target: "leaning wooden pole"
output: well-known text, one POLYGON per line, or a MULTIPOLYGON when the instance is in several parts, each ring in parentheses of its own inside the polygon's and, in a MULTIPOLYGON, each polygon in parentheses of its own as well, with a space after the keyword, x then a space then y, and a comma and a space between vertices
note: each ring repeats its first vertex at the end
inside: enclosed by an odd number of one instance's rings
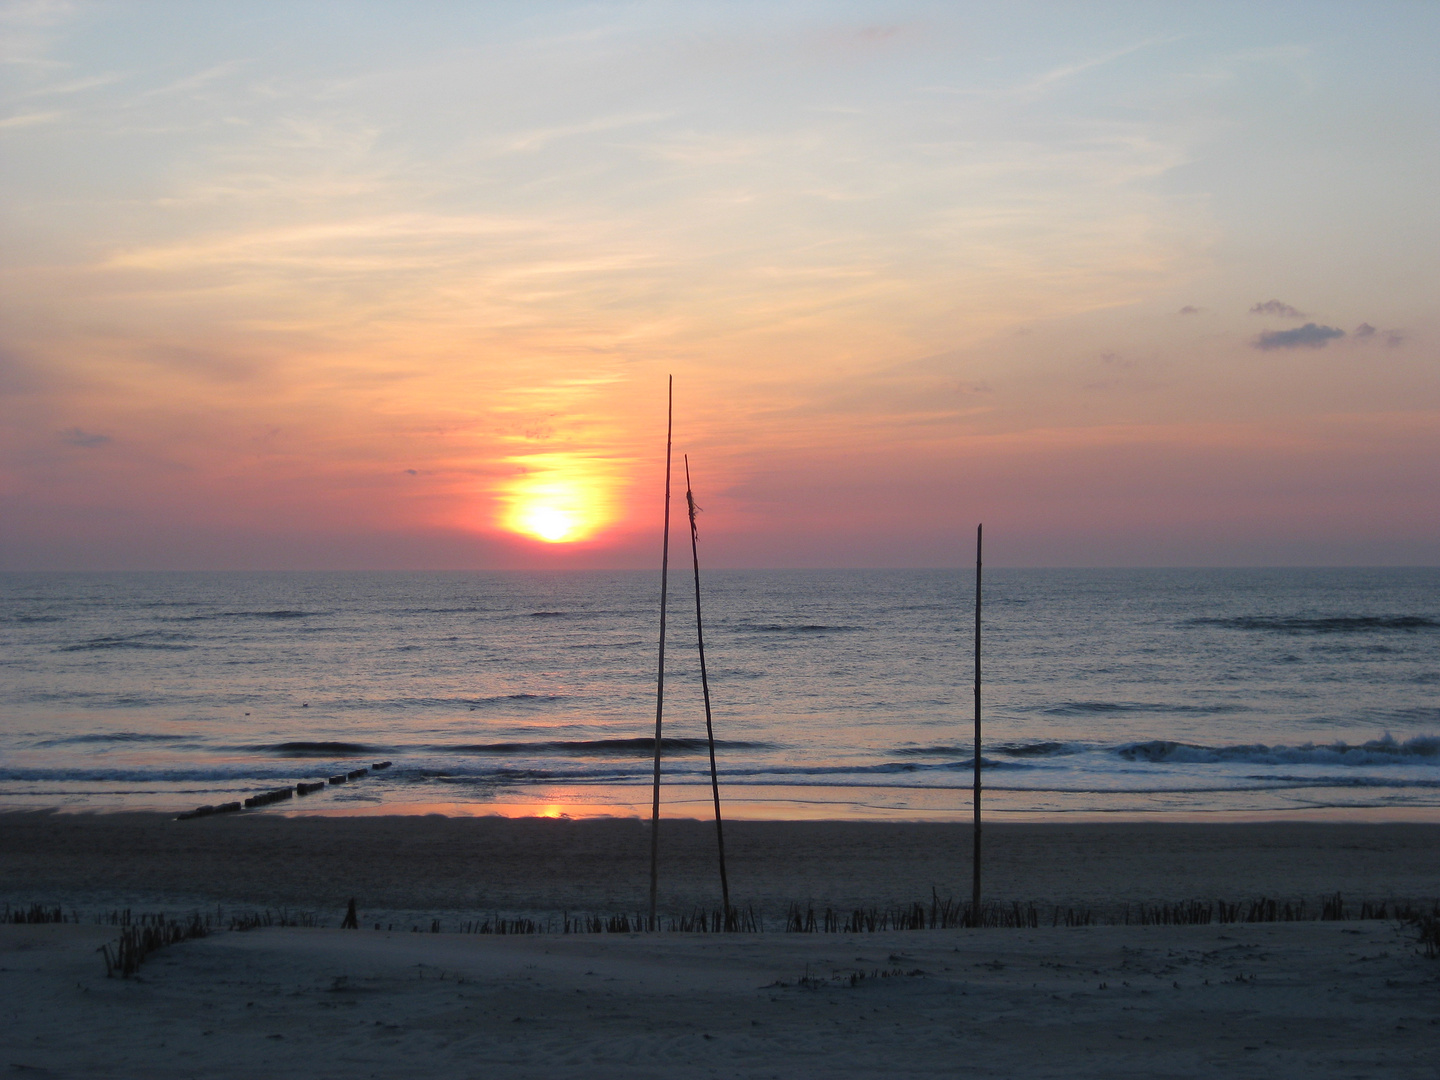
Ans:
POLYGON ((668 597, 668 547, 670 526, 671 452, 673 425, 673 374, 669 379, 667 394, 667 432, 660 617, 655 727, 649 897, 649 930, 657 930, 658 872, 658 827, 660 816, 660 793, 667 601, 668 597))
POLYGON ((977 525, 975 596, 974 721, 972 891, 972 925, 979 926, 981 919, 981 898, 982 786, 981 766, 982 741, 981 652, 982 564, 983 525, 977 525))
POLYGON ((698 555, 697 506, 693 495, 688 464, 688 455, 685 455, 686 496, 692 545, 697 631, 697 641, 709 752, 718 851, 719 871, 722 894, 723 926, 728 930, 732 923, 732 911, 729 896, 714 734, 704 645, 698 555))

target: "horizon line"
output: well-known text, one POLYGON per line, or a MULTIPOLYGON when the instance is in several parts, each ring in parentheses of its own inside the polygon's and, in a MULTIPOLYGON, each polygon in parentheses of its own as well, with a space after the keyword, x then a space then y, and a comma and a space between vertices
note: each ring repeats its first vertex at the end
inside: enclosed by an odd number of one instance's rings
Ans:
MULTIPOLYGON (((381 567, 347 568, 107 568, 0 568, 0 574, 392 574, 516 574, 539 573, 581 574, 592 573, 653 573, 653 569, 633 566, 589 567, 496 567, 389 568, 381 567)), ((1052 571, 1177 570, 1440 570, 1440 564, 1339 563, 1153 564, 1086 564, 1080 565, 987 563, 987 569, 1052 571)), ((973 570, 973 564, 902 566, 871 565, 841 566, 715 566, 709 572, 965 572, 973 570)))

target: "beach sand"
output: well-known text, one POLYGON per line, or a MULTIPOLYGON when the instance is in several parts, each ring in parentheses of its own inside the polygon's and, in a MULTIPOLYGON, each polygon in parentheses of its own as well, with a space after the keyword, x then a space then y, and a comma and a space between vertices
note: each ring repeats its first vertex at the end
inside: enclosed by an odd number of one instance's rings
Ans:
MULTIPOLYGON (((580 820, 412 817, 288 817, 264 812, 181 822, 160 814, 0 813, 0 902, 61 904, 86 910, 172 910, 219 905, 314 911, 335 920, 352 896, 373 920, 570 912, 633 913, 648 904, 649 825, 626 819, 580 820)), ((1223 823, 995 824, 985 826, 985 895, 991 900, 1086 906, 1103 915, 1128 902, 1270 898, 1315 900, 1338 891, 1351 901, 1440 898, 1440 824, 1223 823)), ((970 894, 970 829, 960 824, 741 821, 726 824, 732 901, 778 919, 792 903, 841 908, 929 901, 933 891, 965 900, 970 894)), ((661 825, 661 910, 672 914, 719 905, 713 824, 675 819, 661 825)))
MULTIPOLYGON (((640 910, 646 891, 647 832, 638 822, 411 818, 290 818, 264 814, 180 823, 152 815, 0 814, 0 894, 10 902, 180 912, 191 906, 310 910, 331 927, 225 931, 155 952, 134 980, 106 979, 98 949, 118 931, 89 924, 0 926, 0 1070, 19 1077, 990 1077, 1190 1076, 1435 1077, 1440 1069, 1440 962, 1420 955, 1411 928, 1391 921, 910 931, 869 934, 639 934, 491 936, 409 932, 409 927, 491 914, 640 910), (334 930, 350 895, 358 899, 362 929, 334 930)), ((998 824, 987 828, 988 897, 1114 911, 1126 901, 1275 898, 1430 899, 1440 895, 1440 827, 1423 825, 998 824)), ((968 894, 968 830, 955 825, 745 822, 729 833, 735 899, 779 916, 791 901, 842 908, 968 894)), ((713 831, 701 822, 664 823, 662 907, 674 913, 714 901, 713 831)))
POLYGON ((95 949, 113 936, 101 927, 66 925, 0 927, 0 988, 3 998, 0 1068, 17 1077, 603 1078, 796 1077, 1435 1077, 1440 1046, 1440 962, 1418 956, 1407 931, 1390 922, 896 932, 868 935, 535 935, 510 937, 298 929, 229 932, 169 947, 152 956, 135 980, 105 979, 95 949))

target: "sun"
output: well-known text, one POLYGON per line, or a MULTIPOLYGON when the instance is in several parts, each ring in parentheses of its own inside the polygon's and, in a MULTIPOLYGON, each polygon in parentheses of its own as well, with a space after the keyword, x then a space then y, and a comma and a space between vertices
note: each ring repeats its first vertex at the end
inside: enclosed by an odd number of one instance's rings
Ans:
POLYGON ((571 538, 576 531, 576 515, 552 506, 536 505, 522 512, 520 524, 526 532, 550 543, 562 543, 571 538))
POLYGON ((513 458, 509 461, 519 469, 500 491, 501 510, 498 523, 507 530, 551 544, 567 544, 586 540, 614 521, 617 515, 616 496, 617 482, 613 462, 575 453, 554 452, 513 458))

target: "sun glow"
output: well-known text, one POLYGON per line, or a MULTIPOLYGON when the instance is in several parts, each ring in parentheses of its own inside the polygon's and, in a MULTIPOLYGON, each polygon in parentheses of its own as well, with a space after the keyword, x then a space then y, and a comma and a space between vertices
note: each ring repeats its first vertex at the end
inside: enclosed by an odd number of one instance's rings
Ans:
POLYGON ((548 506, 534 506, 523 512, 521 516, 521 525, 528 532, 548 542, 557 543, 567 541, 577 529, 575 516, 565 511, 548 506))
POLYGON ((524 470, 511 481, 501 495, 503 506, 500 523, 503 528, 553 545, 583 541, 614 521, 618 515, 614 463, 579 454, 553 453, 512 458, 524 470))

